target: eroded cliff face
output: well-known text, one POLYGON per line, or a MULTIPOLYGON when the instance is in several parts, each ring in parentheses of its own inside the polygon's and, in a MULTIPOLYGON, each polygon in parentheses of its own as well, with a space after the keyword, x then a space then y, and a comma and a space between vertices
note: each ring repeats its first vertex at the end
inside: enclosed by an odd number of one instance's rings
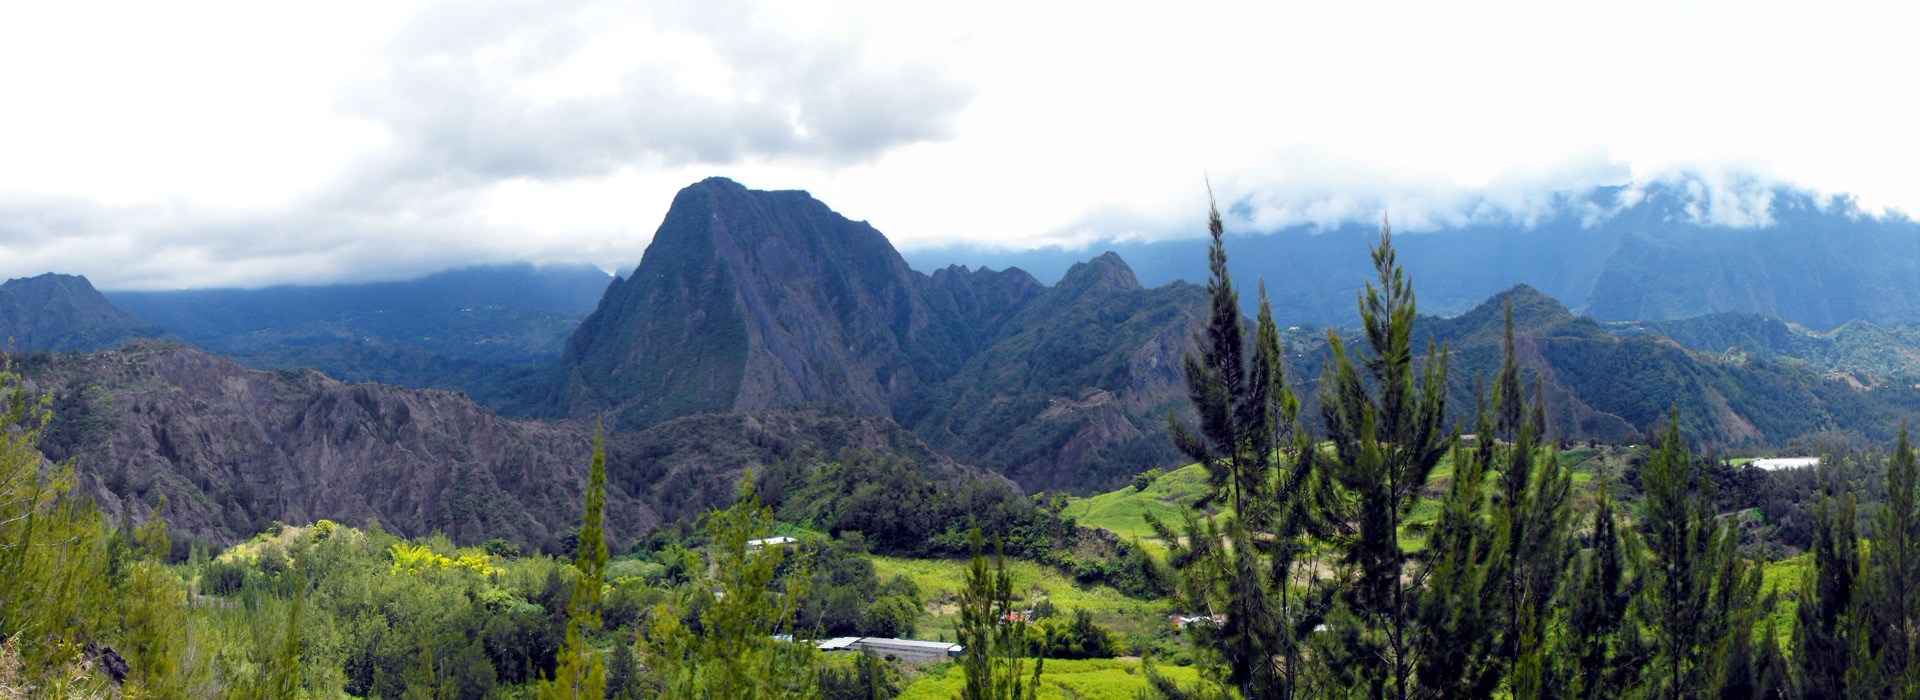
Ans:
MULTIPOLYGON (((54 460, 74 459, 81 490, 114 516, 127 508, 139 522, 165 497, 165 516, 174 532, 199 540, 228 545, 279 522, 301 523, 324 519, 356 525, 375 519, 386 529, 411 537, 440 531, 465 544, 501 536, 530 547, 556 548, 562 535, 579 522, 595 427, 586 421, 514 421, 495 415, 460 393, 339 382, 317 372, 259 371, 173 343, 144 341, 116 351, 84 355, 16 355, 31 392, 54 396, 54 419, 41 448, 54 460)), ((897 455, 939 479, 971 479, 984 473, 944 457, 886 418, 807 408, 752 414, 705 414, 662 423, 641 431, 608 432, 608 536, 618 548, 666 520, 685 518, 732 502, 744 470, 759 472, 782 459, 836 459, 851 450, 897 455)))
MULTIPOLYGON (((76 459, 82 488, 113 512, 126 497, 151 507, 166 497, 165 515, 176 532, 225 544, 251 535, 276 520, 298 524, 324 518, 357 525, 373 518, 389 529, 414 536, 439 531, 466 542, 499 535, 530 545, 546 544, 578 519, 591 452, 591 427, 576 422, 523 422, 500 418, 458 393, 338 382, 316 372, 262 372, 175 344, 148 342, 110 353, 52 358, 24 366, 32 390, 63 396, 48 450, 52 457, 76 459)), ((659 522, 653 510, 623 490, 609 490, 609 529, 631 534, 659 522)))

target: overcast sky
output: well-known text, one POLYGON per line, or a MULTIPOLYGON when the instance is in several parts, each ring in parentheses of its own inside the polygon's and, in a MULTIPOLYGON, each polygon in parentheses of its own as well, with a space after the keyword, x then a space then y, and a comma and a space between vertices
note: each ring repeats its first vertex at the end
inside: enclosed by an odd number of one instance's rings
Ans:
POLYGON ((1251 203, 1238 229, 1376 219, 1383 208, 1415 230, 1488 213, 1525 217, 1555 191, 1686 178, 1704 185, 1727 223, 1755 223, 1752 193, 1777 184, 1854 195, 1868 210, 1920 211, 1920 103, 1913 81, 1916 18, 1905 4, 1706 2, 1509 3, 1100 3, 416 2, 335 0, 327 3, 6 3, 0 19, 0 278, 55 271, 85 274, 103 288, 145 289, 396 278, 469 263, 586 261, 624 272, 637 262, 676 190, 709 175, 727 175, 755 189, 806 189, 851 218, 869 220, 904 249, 961 242, 1017 247, 1201 233, 1207 177, 1222 198, 1251 203))

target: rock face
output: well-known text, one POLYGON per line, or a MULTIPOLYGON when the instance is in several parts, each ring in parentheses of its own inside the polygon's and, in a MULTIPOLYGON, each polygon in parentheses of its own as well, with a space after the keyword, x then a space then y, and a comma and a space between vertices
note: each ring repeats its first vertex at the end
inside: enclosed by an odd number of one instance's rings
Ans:
POLYGON ((115 307, 82 276, 49 273, 34 277, 9 280, 0 285, 0 343, 10 339, 16 350, 87 351, 113 348, 137 338, 158 337, 163 333, 161 328, 141 320, 115 307))
MULTIPOLYGON (((451 392, 337 382, 317 372, 265 372, 248 370, 233 361, 168 343, 141 343, 120 351, 57 359, 24 368, 35 389, 63 397, 54 433, 43 447, 56 459, 73 457, 97 501, 113 512, 129 497, 150 507, 165 495, 171 527, 198 538, 224 543, 248 536, 276 520, 298 524, 324 518, 357 525, 370 517, 394 531, 415 535, 439 530, 464 541, 499 535, 537 546, 577 520, 591 448, 591 428, 577 423, 510 422, 451 392)), ((622 490, 609 492, 610 529, 632 533, 659 520, 652 510, 622 490)))
POLYGON ((804 192, 761 192, 716 177, 682 189, 632 277, 616 283, 568 343, 550 398, 555 413, 580 419, 604 414, 620 426, 644 427, 677 417, 713 412, 756 412, 791 406, 818 406, 895 418, 944 451, 1014 477, 1027 487, 1105 488, 1146 467, 1175 459, 1164 440, 1164 414, 1200 294, 1191 284, 1143 290, 1129 267, 1111 252, 1078 266, 1054 288, 1044 287, 1023 271, 949 267, 928 275, 911 270, 882 234, 863 222, 850 222, 804 192), (1098 393, 1106 410, 1047 414, 1054 402, 1086 402, 1098 393))
MULTIPOLYGON (((357 525, 372 517, 390 530, 411 536, 440 531, 463 543, 501 536, 523 544, 551 548, 580 518, 594 427, 577 421, 517 421, 500 418, 459 393, 337 382, 317 372, 262 372, 172 343, 144 340, 119 351, 46 357, 16 356, 32 390, 57 396, 54 422, 41 447, 54 460, 75 459, 81 487, 111 514, 129 508, 139 520, 165 497, 165 516, 176 533, 224 545, 249 536, 276 521, 303 523, 323 518, 357 525)), ((959 478, 980 473, 934 454, 924 443, 886 419, 813 411, 695 417, 608 436, 608 533, 618 546, 659 523, 730 503, 742 470, 807 455, 831 459, 850 449, 904 455, 940 478, 959 478)))
POLYGON ((648 425, 683 415, 722 411, 752 411, 797 404, 823 404, 885 415, 926 376, 941 374, 939 339, 951 334, 928 331, 930 325, 951 322, 930 312, 914 274, 878 231, 840 216, 803 192, 756 192, 716 177, 681 190, 633 276, 614 285, 571 339, 562 358, 555 400, 563 414, 581 418, 609 410, 622 425, 648 425))

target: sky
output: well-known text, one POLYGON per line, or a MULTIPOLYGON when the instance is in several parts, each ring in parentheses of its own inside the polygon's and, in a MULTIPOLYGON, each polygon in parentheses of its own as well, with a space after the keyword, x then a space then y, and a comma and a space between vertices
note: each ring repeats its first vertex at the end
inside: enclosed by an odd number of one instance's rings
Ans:
POLYGON ((903 249, 965 244, 1009 248, 1202 235, 1207 193, 1243 205, 1228 226, 1246 232, 1394 217, 1397 230, 1439 230, 1479 216, 1536 217, 1558 191, 1679 181, 1701 196, 1709 223, 1765 226, 1766 191, 1777 186, 1850 196, 1868 212, 1920 212, 1920 98, 1909 75, 1920 59, 1908 34, 1920 11, 1900 3, 1650 2, 1539 3, 1253 2, 1128 3, 668 2, 80 2, 0 6, 0 279, 53 271, 86 275, 102 289, 162 289, 397 279, 471 263, 587 261, 618 272, 635 266, 677 189, 714 174, 760 189, 805 189, 852 219, 869 221, 903 249))

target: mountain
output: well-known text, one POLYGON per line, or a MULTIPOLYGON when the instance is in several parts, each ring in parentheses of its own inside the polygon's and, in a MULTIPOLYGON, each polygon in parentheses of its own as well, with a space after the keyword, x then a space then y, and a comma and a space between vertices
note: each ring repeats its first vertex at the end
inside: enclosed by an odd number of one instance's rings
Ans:
MULTIPOLYGON (((1466 222, 1434 231, 1398 232, 1394 240, 1400 260, 1419 285, 1421 308, 1433 313, 1457 315, 1518 282, 1527 284, 1599 320, 1670 320, 1723 311, 1753 312, 1818 329, 1831 329, 1855 319, 1884 324, 1920 321, 1920 223, 1898 215, 1870 216, 1842 197, 1830 200, 1805 192, 1776 187, 1755 196, 1765 203, 1766 223, 1754 226, 1721 225, 1705 212, 1713 206, 1693 183, 1658 183, 1636 188, 1604 187, 1583 193, 1559 195, 1535 216, 1470 216, 1466 222)), ((1378 240, 1377 224, 1348 225, 1325 229, 1307 226, 1229 236, 1233 272, 1239 280, 1266 279, 1277 319, 1285 324, 1356 325, 1354 298, 1362 281, 1371 277, 1366 247, 1378 240)), ((1157 285, 1176 280, 1203 282, 1207 276, 1204 237, 1102 244, 1133 262, 1143 284, 1157 285)), ((961 246, 913 251, 908 256, 916 265, 985 264, 1020 267, 1051 280, 1086 253, 1059 249, 1004 251, 961 246)), ((1229 210, 1245 211, 1250 205, 1240 201, 1229 210)), ((1196 214, 1194 236, 1203 233, 1196 214)))
POLYGON ((1173 457, 1163 443, 1164 411, 1173 396, 1179 357, 1202 297, 1191 284, 1145 290, 1118 255, 1104 255, 1077 267, 1055 287, 1044 287, 1023 271, 947 267, 929 275, 912 270, 879 231, 836 214, 804 191, 763 192, 716 177, 681 190, 633 275, 615 283, 569 342, 558 366, 551 404, 559 414, 581 419, 604 414, 620 426, 641 427, 688 415, 815 405, 895 418, 941 450, 1012 476, 1027 488, 1082 487, 1111 482, 1173 457))
POLYGON ((10 341, 14 350, 45 350, 57 352, 102 350, 117 347, 133 339, 155 337, 164 333, 160 328, 135 317, 118 308, 96 290, 85 277, 50 273, 34 277, 9 280, 0 285, 0 340, 10 341))
POLYGON ((1684 431, 1704 443, 1719 445, 1776 445, 1807 436, 1834 434, 1886 441, 1902 420, 1920 410, 1920 388, 1898 383, 1871 388, 1830 375, 1799 360, 1753 355, 1729 355, 1691 350, 1665 335, 1650 333, 1622 336, 1612 334, 1595 319, 1573 315, 1564 305, 1532 288, 1520 285, 1492 298, 1467 313, 1450 318, 1421 317, 1414 332, 1448 345, 1454 354, 1451 401, 1457 418, 1465 420, 1473 404, 1473 380, 1490 381, 1498 372, 1502 331, 1507 303, 1514 308, 1516 347, 1528 381, 1539 379, 1545 386, 1552 428, 1565 437, 1628 440, 1666 420, 1670 410, 1678 410, 1684 431))
POLYGON ((1143 288, 1118 254, 1107 253, 1072 268, 1059 283, 1025 306, 989 345, 969 359, 956 374, 902 414, 901 420, 934 445, 967 461, 992 466, 1030 489, 1082 489, 1116 484, 1147 468, 1172 464, 1181 460, 1166 432, 1167 410, 1186 410, 1181 360, 1205 303, 1204 289, 1180 282, 1153 289, 1143 288))
POLYGON ((1655 333, 1666 336, 1693 350, 1732 356, 1755 354, 1781 360, 1796 360, 1860 385, 1876 385, 1891 381, 1911 384, 1920 377, 1920 324, 1879 325, 1863 321, 1850 322, 1828 332, 1818 332, 1774 318, 1743 312, 1725 312, 1669 321, 1613 324, 1607 330, 1620 335, 1655 333))
POLYGON ((919 289, 921 282, 880 233, 864 223, 849 221, 803 192, 754 192, 723 178, 712 178, 680 191, 631 278, 616 281, 569 341, 560 361, 554 402, 563 414, 581 418, 607 410, 623 425, 645 425, 692 413, 754 410, 811 402, 884 415, 930 379, 946 373, 955 358, 945 326, 963 319, 931 312, 919 289))
MULTIPOLYGON (((169 341, 139 341, 119 350, 83 355, 14 355, 31 392, 51 392, 58 398, 43 449, 52 460, 74 459, 80 488, 111 514, 133 498, 149 508, 166 498, 168 523, 177 535, 225 545, 250 536, 275 521, 308 522, 323 518, 356 525, 373 518, 390 530, 413 537, 441 531, 466 544, 497 536, 554 551, 568 526, 578 522, 595 427, 576 421, 519 421, 502 418, 459 393, 340 382, 313 371, 261 371, 169 341)), ((630 542, 650 528, 730 503, 744 468, 762 472, 775 463, 805 457, 833 459, 850 452, 887 456, 944 483, 981 477, 982 472, 941 456, 889 420, 808 408, 754 415, 720 414, 691 417, 607 436, 609 533, 616 543, 630 542)))
POLYGON ((185 340, 222 354, 246 355, 270 348, 336 345, 358 342, 413 346, 454 358, 509 363, 545 362, 556 358, 565 339, 612 279, 593 266, 517 264, 451 270, 408 281, 338 285, 166 291, 119 291, 106 294, 115 304, 185 340))
POLYGON ((613 279, 591 265, 543 265, 517 264, 455 269, 407 281, 339 285, 108 293, 107 297, 130 312, 202 348, 228 356, 256 369, 316 368, 344 381, 374 381, 408 387, 431 387, 464 391, 496 410, 525 415, 545 379, 544 366, 559 355, 565 341, 613 279))

